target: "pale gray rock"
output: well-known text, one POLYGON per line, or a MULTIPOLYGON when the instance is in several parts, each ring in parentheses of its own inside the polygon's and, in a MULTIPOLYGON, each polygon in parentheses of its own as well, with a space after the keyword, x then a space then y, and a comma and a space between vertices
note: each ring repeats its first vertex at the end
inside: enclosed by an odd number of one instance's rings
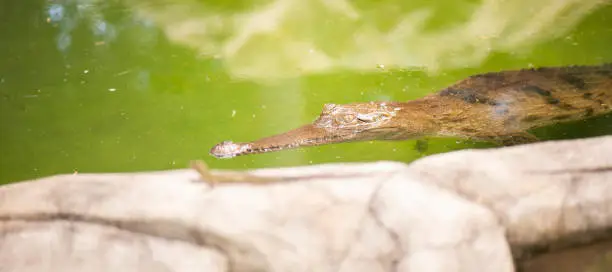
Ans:
POLYGON ((467 150, 427 157, 411 164, 408 169, 418 176, 421 181, 437 185, 492 210, 507 229, 507 236, 517 258, 526 250, 556 249, 595 240, 609 235, 608 231, 612 225, 612 137, 608 136, 582 140, 550 142, 506 148, 474 151, 467 150))
POLYGON ((197 172, 190 170, 139 173, 62 175, 8 185, 0 187, 0 271, 260 271, 514 271, 515 259, 543 248, 550 249, 569 247, 590 241, 607 238, 605 230, 612 225, 611 201, 612 179, 612 136, 588 139, 554 142, 488 150, 466 150, 427 157, 408 165, 395 162, 380 162, 360 164, 337 164, 249 171, 254 175, 285 180, 264 185, 238 184, 219 185, 213 188, 201 180, 197 172))

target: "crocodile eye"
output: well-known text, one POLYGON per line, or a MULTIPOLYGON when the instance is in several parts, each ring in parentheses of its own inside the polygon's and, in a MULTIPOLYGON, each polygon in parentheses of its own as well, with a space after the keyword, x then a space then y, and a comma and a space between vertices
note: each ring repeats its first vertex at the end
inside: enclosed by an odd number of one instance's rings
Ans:
POLYGON ((382 120, 382 119, 390 117, 390 114, 386 113, 370 113, 368 114, 359 114, 357 115, 357 119, 363 122, 376 122, 382 120))

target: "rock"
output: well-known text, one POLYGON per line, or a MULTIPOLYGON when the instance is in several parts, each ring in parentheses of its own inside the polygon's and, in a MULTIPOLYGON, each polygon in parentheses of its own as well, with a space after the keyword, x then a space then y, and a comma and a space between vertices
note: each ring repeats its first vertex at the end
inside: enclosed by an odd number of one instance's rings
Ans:
POLYGON ((190 170, 139 173, 62 175, 7 185, 0 188, 0 271, 330 271, 514 271, 515 267, 545 271, 547 261, 536 263, 538 257, 609 238, 606 231, 612 224, 611 202, 612 194, 612 136, 579 140, 563 141, 487 150, 466 150, 427 157, 408 165, 395 162, 333 164, 291 168, 250 170, 255 176, 280 178, 286 181, 262 185, 233 183, 211 187, 199 179, 198 172, 190 170))
POLYGON ((525 251, 540 250, 550 250, 587 242, 609 235, 607 231, 612 225, 612 136, 582 140, 550 142, 507 148, 475 151, 467 150, 425 158, 411 164, 408 169, 418 176, 420 180, 435 184, 467 199, 491 209, 507 229, 507 235, 516 257, 520 257, 525 251))

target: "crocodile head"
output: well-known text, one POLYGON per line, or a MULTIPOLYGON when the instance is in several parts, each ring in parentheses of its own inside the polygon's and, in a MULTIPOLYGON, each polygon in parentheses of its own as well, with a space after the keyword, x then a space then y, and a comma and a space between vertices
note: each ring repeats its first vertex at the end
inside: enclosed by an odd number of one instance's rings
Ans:
POLYGON ((211 149, 210 154, 219 158, 229 158, 241 155, 271 152, 302 147, 354 141, 379 140, 388 140, 405 139, 405 129, 401 127, 402 122, 395 120, 402 110, 400 103, 380 102, 370 102, 366 103, 357 103, 341 105, 331 104, 325 104, 319 117, 312 123, 284 133, 245 143, 237 143, 226 141, 218 144, 211 149))

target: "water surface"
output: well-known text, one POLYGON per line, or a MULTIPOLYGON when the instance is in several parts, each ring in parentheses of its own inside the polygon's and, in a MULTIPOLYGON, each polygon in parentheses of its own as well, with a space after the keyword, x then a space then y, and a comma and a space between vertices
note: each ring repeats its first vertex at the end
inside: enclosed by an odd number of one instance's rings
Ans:
MULTIPOLYGON (((115 1, 72 0, 68 1, 3 1, 0 7, 0 130, 0 184, 61 173, 139 171, 184 168, 191 159, 203 159, 213 167, 235 169, 381 160, 411 161, 423 156, 452 150, 488 146, 451 139, 431 139, 424 145, 414 141, 349 143, 220 160, 208 156, 208 149, 222 140, 245 141, 282 132, 312 121, 317 117, 324 103, 344 103, 383 100, 406 101, 436 91, 474 73, 548 65, 592 64, 612 61, 612 5, 597 5, 603 1, 454 1, 343 1, 289 0, 255 1, 142 1, 133 0, 115 1)), ((612 134, 610 118, 604 117, 585 122, 542 130, 537 133, 546 139, 571 138, 612 134)))

